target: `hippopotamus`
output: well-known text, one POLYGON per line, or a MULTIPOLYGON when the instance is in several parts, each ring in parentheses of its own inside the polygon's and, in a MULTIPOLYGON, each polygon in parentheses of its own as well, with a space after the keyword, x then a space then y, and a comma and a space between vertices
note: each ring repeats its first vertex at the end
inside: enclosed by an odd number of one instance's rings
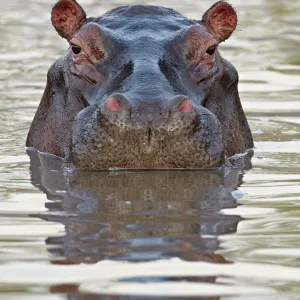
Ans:
POLYGON ((134 5, 117 7, 98 17, 88 17, 79 3, 74 0, 60 0, 54 6, 51 13, 52 24, 60 36, 68 41, 70 46, 66 53, 55 62, 48 71, 46 88, 29 131, 26 146, 64 158, 68 166, 86 169, 104 170, 118 168, 213 168, 222 166, 226 158, 245 151, 253 147, 252 135, 238 94, 238 74, 234 66, 220 55, 218 45, 230 37, 237 25, 237 14, 231 5, 223 1, 217 2, 204 13, 201 20, 191 20, 171 8, 148 5, 134 5))

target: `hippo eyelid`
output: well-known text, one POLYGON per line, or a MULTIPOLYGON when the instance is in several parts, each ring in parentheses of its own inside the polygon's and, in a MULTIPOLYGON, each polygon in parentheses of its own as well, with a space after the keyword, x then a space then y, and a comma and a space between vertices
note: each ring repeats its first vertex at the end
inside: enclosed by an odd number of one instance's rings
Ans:
POLYGON ((71 43, 70 42, 70 46, 71 48, 73 53, 76 55, 81 53, 82 49, 81 47, 75 44, 71 43))
POLYGON ((214 46, 210 46, 206 51, 207 54, 212 55, 214 54, 216 50, 218 45, 212 45, 214 46))

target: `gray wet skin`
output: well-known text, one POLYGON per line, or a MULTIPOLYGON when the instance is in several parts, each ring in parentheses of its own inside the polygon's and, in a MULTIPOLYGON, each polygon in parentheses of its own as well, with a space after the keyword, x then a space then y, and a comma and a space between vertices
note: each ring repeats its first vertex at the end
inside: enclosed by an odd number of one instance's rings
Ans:
POLYGON ((46 89, 28 134, 27 145, 58 156, 65 157, 68 165, 81 168, 94 169, 125 168, 206 168, 219 167, 224 163, 225 157, 244 152, 253 146, 251 132, 241 105, 237 89, 238 81, 237 71, 230 63, 220 56, 217 46, 229 37, 236 27, 237 19, 234 9, 227 2, 218 2, 204 14, 201 21, 189 20, 174 10, 162 7, 138 5, 118 7, 97 18, 87 18, 85 12, 75 0, 61 0, 52 9, 52 23, 60 35, 69 41, 70 47, 66 54, 55 62, 49 70, 46 89))

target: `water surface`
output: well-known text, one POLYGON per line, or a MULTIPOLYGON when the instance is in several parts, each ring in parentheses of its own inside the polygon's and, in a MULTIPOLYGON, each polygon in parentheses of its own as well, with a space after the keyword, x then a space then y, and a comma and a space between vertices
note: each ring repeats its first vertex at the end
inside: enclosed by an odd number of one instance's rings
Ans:
MULTIPOLYGON (((30 159, 24 149, 26 135, 44 89, 48 67, 67 49, 67 44, 52 30, 49 13, 54 1, 47 0, 33 1, 12 0, 0 3, 0 195, 0 299, 144 299, 148 296, 188 299, 192 296, 201 299, 299 299, 300 285, 300 221, 300 100, 300 1, 264 0, 247 1, 231 0, 232 5, 238 10, 239 26, 233 36, 221 46, 221 54, 236 66, 240 75, 240 94, 255 140, 254 154, 236 159, 234 167, 216 171, 88 172, 75 172, 61 169, 61 161, 30 151, 30 159)), ((176 9, 191 18, 200 19, 213 0, 179 2, 165 1, 163 5, 176 9)), ((89 15, 99 15, 116 6, 137 3, 132 1, 105 1, 81 0, 89 15)), ((141 1, 148 4, 162 4, 154 1, 141 1)))

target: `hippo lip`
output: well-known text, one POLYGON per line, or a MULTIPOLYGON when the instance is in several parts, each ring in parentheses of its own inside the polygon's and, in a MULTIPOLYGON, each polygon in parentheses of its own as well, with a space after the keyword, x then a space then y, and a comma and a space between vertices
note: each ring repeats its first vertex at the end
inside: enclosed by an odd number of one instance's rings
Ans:
POLYGON ((100 106, 89 106, 79 113, 73 125, 72 142, 69 155, 67 159, 73 166, 86 169, 104 169, 119 168, 150 169, 148 168, 162 169, 185 168, 210 168, 219 167, 225 160, 221 127, 216 117, 203 107, 186 113, 176 112, 173 119, 164 114, 163 119, 147 118, 142 119, 141 114, 116 112, 103 113, 100 106))
MULTIPOLYGON (((145 129, 141 130, 141 143, 140 148, 141 152, 147 155, 151 155, 155 150, 155 144, 157 141, 155 131, 150 125, 147 129, 145 129)), ((109 134, 106 132, 108 140, 113 143, 118 140, 119 137, 114 138, 109 134)))
POLYGON ((96 132, 101 138, 95 143, 90 142, 96 137, 93 133, 91 141, 89 136, 85 136, 85 138, 73 145, 71 155, 68 159, 74 166, 86 169, 109 169, 113 168, 124 169, 171 169, 194 168, 213 168, 218 167, 223 164, 225 157, 222 144, 222 137, 221 132, 214 132, 210 135, 202 130, 195 131, 185 135, 181 135, 174 131, 167 131, 167 129, 157 129, 150 127, 146 129, 125 129, 114 133, 104 127, 96 132))

